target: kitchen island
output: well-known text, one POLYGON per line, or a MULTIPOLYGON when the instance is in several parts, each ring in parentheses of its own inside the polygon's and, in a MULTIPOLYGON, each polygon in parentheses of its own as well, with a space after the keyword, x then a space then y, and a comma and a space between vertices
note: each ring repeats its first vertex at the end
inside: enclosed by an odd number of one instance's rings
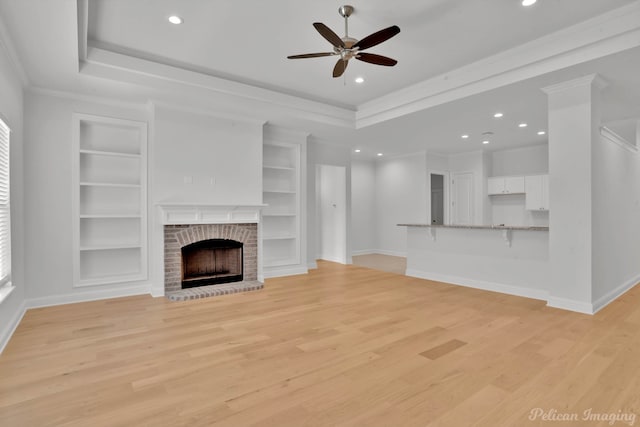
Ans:
POLYGON ((436 281, 544 300, 548 298, 548 287, 550 276, 549 251, 549 227, 478 225, 397 224, 407 228, 407 266, 406 275, 436 281))

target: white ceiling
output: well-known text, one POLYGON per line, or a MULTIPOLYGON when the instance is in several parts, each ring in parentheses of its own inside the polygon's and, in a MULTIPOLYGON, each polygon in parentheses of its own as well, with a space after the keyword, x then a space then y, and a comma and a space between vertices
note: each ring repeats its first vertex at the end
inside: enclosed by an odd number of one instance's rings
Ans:
POLYGON ((219 107, 311 132, 317 139, 362 148, 365 156, 381 151, 387 156, 430 149, 441 153, 510 148, 546 142, 536 131, 546 128, 546 98, 539 88, 590 73, 599 73, 611 84, 604 92, 606 121, 618 121, 640 116, 640 49, 632 34, 627 51, 621 41, 619 53, 594 60, 581 49, 566 57, 571 61, 550 71, 541 68, 527 77, 497 84, 450 101, 440 100, 429 108, 415 108, 355 130, 352 117, 337 126, 325 117, 359 111, 363 103, 394 99, 394 94, 412 92, 422 81, 441 82, 473 63, 559 30, 570 31, 572 25, 627 4, 640 4, 640 0, 541 0, 530 8, 521 7, 520 0, 415 0, 351 2, 357 10, 350 20, 350 36, 361 37, 392 24, 400 25, 402 33, 370 51, 396 58, 400 64, 390 69, 356 61, 348 67, 346 80, 331 78, 334 58, 287 61, 286 55, 330 50, 329 44, 312 28, 312 22, 322 21, 341 35, 344 25, 336 10, 344 2, 301 0, 215 0, 88 0, 87 42, 104 53, 120 53, 119 63, 105 68, 95 67, 95 59, 82 63, 78 10, 85 0, 0 0, 0 38, 10 38, 17 58, 24 67, 30 86, 95 95, 122 101, 143 102, 170 90, 174 99, 184 104, 219 107), (150 79, 152 68, 140 70, 140 59, 198 72, 171 78, 150 79), (233 100, 237 82, 270 90, 253 99, 250 109, 233 100), (215 76, 230 84, 219 90, 194 83, 200 75, 215 76), (184 17, 184 25, 172 26, 165 18, 174 13, 184 17), (281 93, 324 102, 304 105, 281 93), (491 144, 482 146, 480 133, 494 131, 491 144), (367 78, 364 85, 356 85, 352 80, 357 74, 367 78), (492 116, 495 111, 503 111, 506 117, 496 121, 492 116), (517 128, 519 122, 527 122, 528 128, 517 128), (467 141, 459 138, 464 132, 471 136, 467 141), (192 82, 179 80, 186 75, 192 82))

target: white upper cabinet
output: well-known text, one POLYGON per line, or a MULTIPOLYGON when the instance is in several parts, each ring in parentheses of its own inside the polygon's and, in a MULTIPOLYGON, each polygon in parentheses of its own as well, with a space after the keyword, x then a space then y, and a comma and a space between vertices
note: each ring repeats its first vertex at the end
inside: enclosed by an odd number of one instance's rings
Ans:
POLYGON ((549 211, 549 182, 548 175, 538 175, 536 176, 527 176, 525 179, 526 201, 526 209, 534 211, 549 211))
POLYGON ((514 176, 512 177, 493 177, 488 179, 488 185, 487 189, 488 195, 525 194, 525 178, 522 176, 514 176))

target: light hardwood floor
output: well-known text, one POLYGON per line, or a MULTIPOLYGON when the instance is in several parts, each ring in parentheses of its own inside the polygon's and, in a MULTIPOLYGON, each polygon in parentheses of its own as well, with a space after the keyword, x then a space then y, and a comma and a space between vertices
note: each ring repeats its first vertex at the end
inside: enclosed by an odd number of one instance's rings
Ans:
POLYGON ((0 359, 0 425, 4 427, 75 426, 438 426, 606 426, 609 421, 564 423, 527 419, 533 408, 581 415, 587 409, 606 414, 640 413, 640 287, 635 288, 593 317, 549 308, 543 302, 426 281, 359 267, 320 262, 319 269, 307 275, 268 280, 262 291, 177 303, 143 296, 29 310, 0 359))
POLYGON ((406 258, 394 256, 378 254, 368 254, 364 255, 352 256, 352 264, 360 266, 403 275, 406 271, 406 258))

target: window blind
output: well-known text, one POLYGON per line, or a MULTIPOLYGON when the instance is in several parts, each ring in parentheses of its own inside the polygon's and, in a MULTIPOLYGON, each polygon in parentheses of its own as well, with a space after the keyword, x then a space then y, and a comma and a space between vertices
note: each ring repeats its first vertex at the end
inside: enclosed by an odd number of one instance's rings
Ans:
POLYGON ((11 281, 11 245, 10 222, 10 130, 6 124, 0 118, 0 287, 11 281))

